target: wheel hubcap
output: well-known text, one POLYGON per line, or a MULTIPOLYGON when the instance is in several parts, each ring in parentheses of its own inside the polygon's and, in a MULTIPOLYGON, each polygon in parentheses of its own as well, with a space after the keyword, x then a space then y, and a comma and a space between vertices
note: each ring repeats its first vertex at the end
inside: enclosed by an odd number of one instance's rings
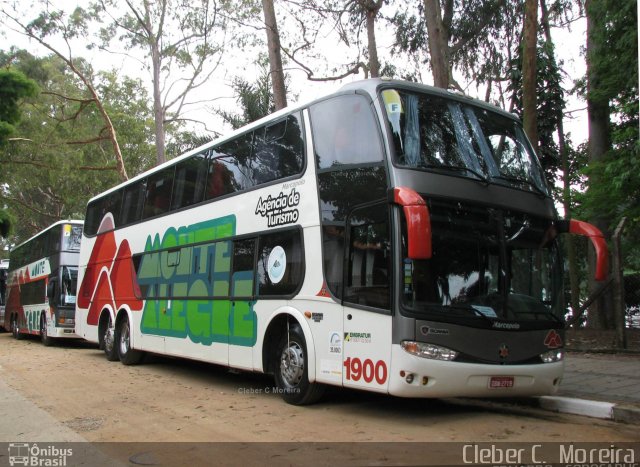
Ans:
POLYGON ((280 361, 280 370, 283 381, 288 385, 292 387, 298 385, 302 378, 304 371, 304 355, 303 350, 297 342, 291 341, 288 348, 283 350, 280 361))
POLYGON ((113 349, 114 341, 114 335, 113 328, 110 322, 105 332, 104 339, 105 350, 106 348, 107 352, 109 352, 113 349))
POLYGON ((130 337, 129 332, 129 328, 128 324, 124 324, 121 331, 120 342, 120 351, 122 355, 124 355, 128 352, 129 348, 129 339, 130 337))

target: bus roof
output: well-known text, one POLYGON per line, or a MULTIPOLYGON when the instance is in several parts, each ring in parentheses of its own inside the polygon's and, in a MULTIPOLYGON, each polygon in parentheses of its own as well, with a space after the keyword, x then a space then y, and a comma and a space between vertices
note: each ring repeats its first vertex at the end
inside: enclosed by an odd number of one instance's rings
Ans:
POLYGON ((493 112, 501 114, 515 120, 519 120, 517 116, 489 103, 462 94, 423 84, 385 78, 371 78, 351 82, 343 85, 335 91, 288 106, 242 127, 225 134, 187 152, 139 174, 89 199, 90 202, 103 197, 122 187, 144 178, 151 174, 173 165, 187 158, 256 128, 271 120, 276 120, 291 113, 304 109, 315 103, 336 95, 360 91, 368 94, 375 100, 378 90, 382 88, 401 88, 436 95, 481 107, 493 112))
POLYGON ((13 246, 10 251, 12 251, 21 246, 27 243, 58 225, 67 224, 84 225, 84 220, 61 220, 52 224, 21 243, 13 246))

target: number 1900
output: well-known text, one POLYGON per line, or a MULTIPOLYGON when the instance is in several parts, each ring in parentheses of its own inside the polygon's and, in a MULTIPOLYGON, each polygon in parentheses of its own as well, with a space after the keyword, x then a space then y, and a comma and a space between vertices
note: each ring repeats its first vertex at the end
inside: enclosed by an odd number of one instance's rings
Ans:
POLYGON ((346 380, 358 381, 362 379, 367 383, 371 383, 375 379, 376 382, 381 385, 385 383, 387 378, 387 367, 385 361, 379 360, 375 363, 370 359, 366 359, 362 362, 358 357, 354 358, 348 357, 344 362, 344 366, 346 369, 346 380))

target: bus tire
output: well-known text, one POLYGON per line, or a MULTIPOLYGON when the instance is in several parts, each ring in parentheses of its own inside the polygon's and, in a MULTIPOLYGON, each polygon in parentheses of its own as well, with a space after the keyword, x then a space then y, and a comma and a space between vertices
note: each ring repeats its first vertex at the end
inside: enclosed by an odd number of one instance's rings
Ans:
POLYGON ((118 356, 121 362, 126 365, 134 365, 140 363, 143 356, 143 352, 135 350, 131 348, 131 339, 129 319, 126 315, 123 319, 120 319, 115 332, 115 343, 117 348, 118 356))
POLYGON ((11 320, 11 330, 13 337, 17 340, 22 340, 24 337, 20 331, 19 329, 17 315, 13 315, 12 319, 11 320))
POLYGON ((100 337, 102 338, 103 350, 108 361, 115 361, 119 360, 117 348, 115 341, 115 332, 112 320, 110 315, 107 311, 107 317, 102 336, 100 337))
POLYGON ((276 349, 275 372, 275 383, 282 398, 288 403, 294 405, 306 405, 314 403, 324 394, 325 386, 318 383, 310 383, 308 379, 308 360, 305 337, 299 324, 291 325, 288 333, 283 334, 276 349))
POLYGON ((50 336, 49 337, 47 332, 46 317, 44 313, 41 315, 40 324, 40 335, 41 341, 44 346, 50 346, 54 344, 54 340, 50 336))

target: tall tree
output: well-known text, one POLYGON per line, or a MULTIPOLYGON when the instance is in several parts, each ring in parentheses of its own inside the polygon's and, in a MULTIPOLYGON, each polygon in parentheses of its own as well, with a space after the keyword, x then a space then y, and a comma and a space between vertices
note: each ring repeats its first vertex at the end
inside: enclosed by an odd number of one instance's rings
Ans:
POLYGON ((287 106, 285 76, 282 63, 280 37, 278 30, 273 0, 262 0, 264 18, 267 36, 268 53, 270 66, 270 75, 272 84, 275 107, 276 111, 287 106))
MULTIPOLYGON (((640 157, 638 102, 638 31, 637 2, 633 0, 616 1, 600 0, 586 2, 587 18, 587 104, 589 128, 588 159, 588 189, 584 197, 584 208, 591 221, 606 234, 613 230, 622 216, 627 217, 629 221, 625 243, 625 260, 636 268, 639 264, 640 226, 640 157)), ((605 297, 589 309, 589 323, 595 327, 612 327, 613 321, 609 297, 605 297)))
MULTIPOLYGON (((587 18, 587 103, 589 140, 588 145, 588 155, 590 164, 603 162, 610 147, 610 133, 609 124, 610 116, 609 101, 606 95, 598 94, 598 89, 605 77, 605 71, 593 65, 604 52, 602 43, 598 36, 598 29, 603 26, 599 23, 604 18, 598 18, 591 6, 591 0, 586 0, 587 18)), ((589 325, 596 328, 613 328, 613 318, 610 311, 612 302, 610 294, 606 294, 598 299, 589 309, 589 325)), ((609 238, 610 231, 610 218, 602 212, 590 220, 609 238)), ((593 172, 589 177, 589 190, 593 190, 597 186, 602 184, 602 173, 593 172)), ((589 254, 590 269, 594 270, 595 259, 590 249, 589 254)), ((594 291, 595 285, 590 277, 590 289, 594 291)))
POLYGON ((538 151, 537 116, 536 74, 537 52, 537 39, 538 23, 537 18, 538 0, 525 0, 525 17, 524 22, 522 63, 523 89, 523 121, 524 129, 534 147, 536 154, 538 151))
POLYGON ((376 22, 379 12, 383 5, 384 0, 357 0, 357 5, 359 8, 360 12, 365 18, 367 34, 367 44, 369 71, 371 77, 375 78, 380 76, 381 65, 378 57, 376 33, 375 30, 376 22))
POLYGON ((449 88, 452 76, 451 69, 451 65, 449 61, 448 32, 443 22, 439 0, 424 0, 425 22, 427 27, 429 51, 431 60, 430 62, 434 81, 434 86, 446 89, 449 88))
POLYGON ((116 41, 118 50, 123 46, 128 51, 140 49, 146 58, 146 65, 151 74, 153 90, 153 112, 155 124, 156 155, 158 164, 165 162, 165 139, 168 125, 181 119, 186 106, 198 102, 189 100, 194 93, 205 85, 220 63, 227 36, 228 18, 234 5, 230 2, 218 2, 214 0, 203 0, 196 2, 177 0, 161 0, 154 2, 147 0, 126 0, 125 5, 116 0, 100 0, 93 5, 94 19, 110 18, 110 22, 101 30, 102 46, 108 49, 110 43, 116 41))
POLYGON ((290 22, 289 26, 284 28, 287 32, 286 44, 282 49, 287 58, 305 72, 309 81, 335 81, 363 72, 366 76, 379 77, 382 69, 378 55, 376 35, 376 25, 381 9, 388 0, 329 0, 320 2, 313 0, 302 2, 286 0, 287 17, 290 22), (348 47, 346 53, 342 49, 338 55, 335 47, 340 45, 348 47), (334 42, 328 45, 329 40, 334 42))
POLYGON ((405 53, 409 56, 408 64, 413 64, 414 70, 404 70, 406 75, 421 74, 420 68, 429 62, 434 78, 434 84, 443 87, 463 88, 453 79, 452 69, 458 69, 464 78, 475 83, 491 83, 495 81, 504 81, 509 67, 511 50, 517 28, 521 23, 519 0, 471 0, 464 2, 449 0, 425 0, 416 3, 395 2, 398 8, 391 21, 395 28, 395 43, 394 50, 398 53, 405 53))

